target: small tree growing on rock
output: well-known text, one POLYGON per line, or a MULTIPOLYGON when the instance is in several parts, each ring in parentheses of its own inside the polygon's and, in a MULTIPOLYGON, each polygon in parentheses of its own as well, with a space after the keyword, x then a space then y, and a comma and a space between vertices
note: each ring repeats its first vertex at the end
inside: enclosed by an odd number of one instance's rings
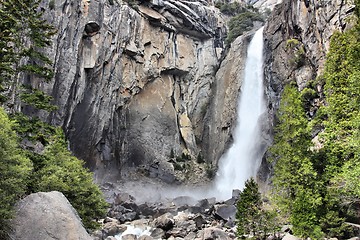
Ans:
POLYGON ((243 238, 266 239, 269 234, 275 234, 278 224, 277 214, 275 210, 265 206, 260 194, 258 185, 253 178, 246 181, 244 190, 240 192, 239 199, 237 203, 237 211, 236 215, 237 229, 237 238, 243 238))
POLYGON ((259 194, 258 186, 254 179, 250 177, 250 179, 246 181, 244 190, 240 193, 238 202, 237 203, 237 211, 236 215, 237 229, 237 237, 242 238, 246 235, 256 235, 258 231, 258 223, 260 219, 261 197, 260 192, 259 194))

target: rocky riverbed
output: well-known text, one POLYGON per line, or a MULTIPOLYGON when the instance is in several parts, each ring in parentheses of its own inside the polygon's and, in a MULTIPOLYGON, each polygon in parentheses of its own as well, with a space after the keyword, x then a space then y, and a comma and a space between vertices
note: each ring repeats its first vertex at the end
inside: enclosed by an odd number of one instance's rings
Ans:
POLYGON ((236 209, 235 205, 240 191, 234 191, 232 198, 226 201, 217 202, 215 198, 210 198, 198 200, 189 196, 182 196, 170 199, 166 199, 161 202, 152 202, 138 203, 134 197, 126 193, 122 193, 116 194, 107 218, 103 220, 103 224, 102 229, 95 232, 91 235, 97 240, 106 239, 108 240, 117 239, 127 240, 132 239, 144 239, 142 240, 158 239, 235 239, 235 217, 236 209))

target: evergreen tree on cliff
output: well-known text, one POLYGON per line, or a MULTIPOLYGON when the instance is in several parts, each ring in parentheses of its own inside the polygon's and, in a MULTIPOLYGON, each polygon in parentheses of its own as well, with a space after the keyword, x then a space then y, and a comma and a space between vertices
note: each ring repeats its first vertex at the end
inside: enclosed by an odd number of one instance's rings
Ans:
MULTIPOLYGON (((356 235, 346 222, 359 223, 360 193, 359 189, 360 169, 360 50, 360 29, 358 21, 360 1, 356 0, 356 12, 357 18, 353 28, 342 33, 338 32, 332 36, 329 51, 323 74, 315 81, 315 85, 321 85, 324 90, 326 104, 321 106, 312 120, 306 117, 304 105, 309 104, 308 93, 316 93, 317 88, 311 83, 300 93, 296 87, 288 85, 284 90, 278 115, 279 122, 276 128, 275 143, 271 150, 274 155, 275 167, 275 173, 273 178, 275 197, 285 216, 289 217, 294 233, 301 237, 310 237, 317 240, 326 237, 348 238, 356 235), (317 149, 313 148, 311 133, 318 129, 322 129, 318 136, 321 147, 317 149)), ((310 98, 317 98, 316 94, 310 98)))
POLYGON ((256 235, 259 229, 258 226, 260 218, 261 196, 259 192, 257 184, 253 178, 246 181, 244 190, 240 193, 238 202, 237 203, 236 221, 237 223, 237 235, 240 239, 246 235, 256 235))
POLYGON ((61 130, 42 121, 35 116, 28 116, 20 112, 24 107, 32 110, 28 112, 36 112, 40 110, 51 111, 57 108, 51 104, 52 98, 35 87, 51 80, 53 75, 52 64, 45 53, 46 49, 51 43, 51 36, 55 33, 54 28, 42 19, 45 9, 40 9, 40 0, 8 0, 0 2, 0 102, 18 124, 10 123, 4 111, 0 112, 0 135, 2 146, 0 159, 1 163, 0 170, 0 214, 0 238, 5 239, 7 230, 4 225, 12 216, 12 208, 15 202, 26 192, 59 190, 63 192, 78 212, 87 228, 92 228, 96 226, 94 219, 102 217, 105 213, 107 205, 99 188, 93 182, 92 173, 83 167, 84 162, 71 155, 69 151, 61 130), (30 150, 20 151, 16 140, 15 133, 10 131, 12 127, 23 140, 39 142, 46 146, 44 152, 36 153, 30 150), (32 164, 33 170, 30 180, 28 178, 32 164))

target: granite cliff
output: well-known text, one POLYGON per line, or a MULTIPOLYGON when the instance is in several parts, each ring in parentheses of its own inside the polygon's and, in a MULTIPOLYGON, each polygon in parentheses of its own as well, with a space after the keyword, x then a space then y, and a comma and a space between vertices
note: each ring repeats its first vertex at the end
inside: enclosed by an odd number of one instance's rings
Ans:
MULTIPOLYGON (((45 117, 52 123, 63 127, 69 140, 71 150, 79 157, 86 160, 88 164, 98 175, 99 179, 111 172, 116 176, 129 173, 126 169, 134 167, 140 168, 150 175, 171 182, 175 181, 174 166, 169 162, 171 151, 175 156, 188 155, 194 160, 199 154, 207 156, 207 150, 202 143, 203 139, 207 138, 205 117, 213 97, 213 87, 224 49, 223 41, 226 30, 226 24, 218 10, 204 1, 144 1, 134 5, 119 1, 92 0, 72 1, 56 1, 54 8, 46 12, 46 17, 58 30, 53 46, 49 51, 49 55, 53 57, 55 72, 54 80, 43 88, 54 97, 58 110, 45 117)), ((43 8, 48 9, 49 1, 43 1, 43 8)), ((233 90, 234 98, 238 93, 233 90)), ((217 151, 222 152, 221 146, 217 151)))
MULTIPOLYGON (((51 49, 47 50, 54 63, 55 76, 52 82, 39 86, 53 96, 58 109, 50 114, 42 113, 42 117, 53 124, 62 126, 70 143, 70 148, 76 156, 85 160, 90 168, 95 171, 98 181, 109 181, 113 177, 127 177, 135 171, 170 183, 185 179, 176 172, 173 159, 184 157, 191 159, 191 169, 184 169, 203 180, 207 167, 216 165, 220 157, 230 144, 236 116, 235 110, 241 84, 247 45, 251 37, 251 32, 240 37, 227 48, 224 44, 227 30, 226 19, 210 1, 186 1, 164 0, 138 1, 100 0, 56 1, 53 7, 49 9, 50 0, 44 0, 42 6, 46 17, 58 30, 51 49)), ((266 24, 265 31, 265 61, 266 93, 270 117, 264 117, 264 138, 267 145, 271 143, 271 128, 284 84, 295 78, 300 90, 321 71, 332 32, 346 28, 346 17, 353 11, 353 6, 340 0, 324 1, 285 1, 275 7, 266 24)), ((271 6, 278 1, 253 1, 260 6, 271 6)), ((266 175, 267 169, 264 164, 260 175, 266 175)))

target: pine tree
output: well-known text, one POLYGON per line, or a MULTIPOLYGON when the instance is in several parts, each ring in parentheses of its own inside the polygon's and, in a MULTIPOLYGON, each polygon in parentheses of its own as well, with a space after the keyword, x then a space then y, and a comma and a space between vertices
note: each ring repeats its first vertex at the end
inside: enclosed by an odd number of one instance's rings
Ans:
POLYGON ((319 210, 322 204, 322 198, 319 189, 322 185, 318 178, 318 174, 314 167, 311 149, 311 137, 309 125, 305 112, 300 92, 292 85, 285 86, 278 114, 279 123, 276 128, 275 142, 270 150, 274 156, 275 165, 273 181, 274 185, 273 189, 276 202, 284 213, 290 215, 290 220, 293 226, 294 233, 299 236, 306 237, 319 238, 322 234, 318 217, 319 210), (306 197, 306 202, 303 198, 306 197))
POLYGON ((258 231, 258 227, 260 219, 261 197, 260 192, 259 194, 258 186, 254 179, 251 178, 245 182, 245 188, 241 191, 237 205, 236 219, 237 227, 237 236, 242 239, 246 235, 257 235, 258 231))
POLYGON ((35 77, 47 82, 52 78, 53 74, 51 62, 47 56, 42 52, 44 48, 50 45, 51 41, 51 36, 55 33, 54 28, 42 19, 43 12, 39 8, 40 0, 9 0, 7 1, 2 1, 0 5, 0 15, 2 20, 0 24, 0 87, 1 101, 6 103, 10 110, 14 112, 19 111, 19 95, 25 90, 19 86, 24 83, 27 87, 25 92, 30 93, 33 88, 31 86, 31 79, 35 77), (26 76, 30 81, 21 83, 20 80, 26 76))

